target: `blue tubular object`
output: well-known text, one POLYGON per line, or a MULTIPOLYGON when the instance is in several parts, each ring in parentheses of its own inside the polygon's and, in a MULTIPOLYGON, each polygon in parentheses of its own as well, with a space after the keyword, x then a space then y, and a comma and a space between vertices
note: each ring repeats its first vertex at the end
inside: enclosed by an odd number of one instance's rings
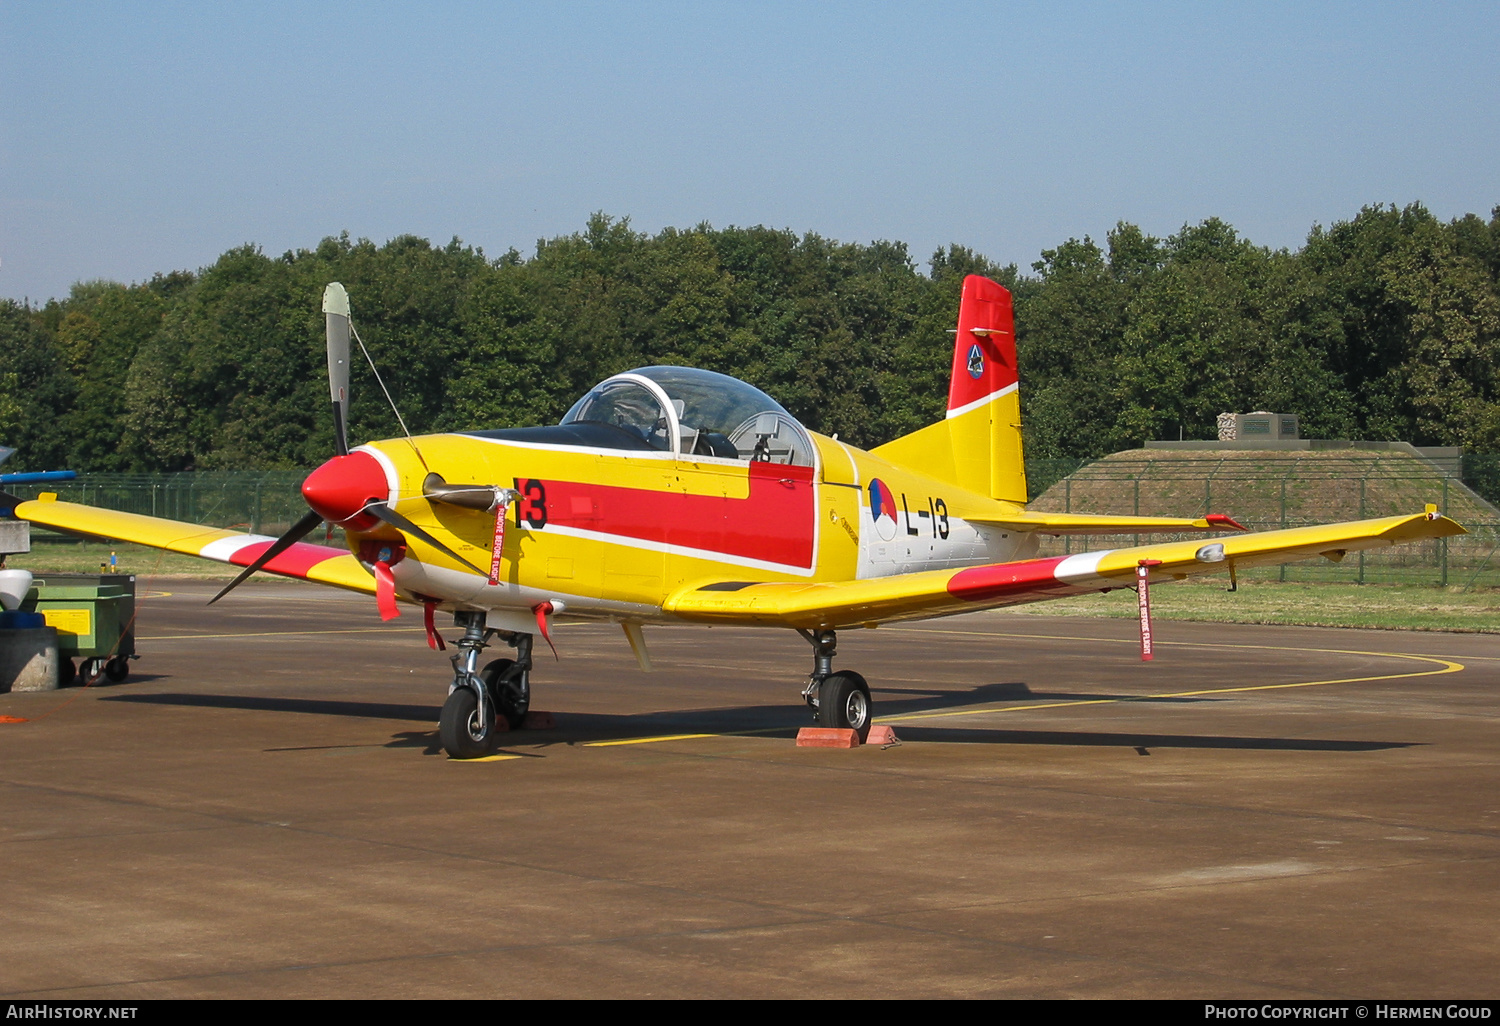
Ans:
POLYGON ((73 480, 77 477, 77 473, 73 471, 50 471, 46 472, 22 472, 7 474, 0 474, 0 484, 18 484, 73 480))

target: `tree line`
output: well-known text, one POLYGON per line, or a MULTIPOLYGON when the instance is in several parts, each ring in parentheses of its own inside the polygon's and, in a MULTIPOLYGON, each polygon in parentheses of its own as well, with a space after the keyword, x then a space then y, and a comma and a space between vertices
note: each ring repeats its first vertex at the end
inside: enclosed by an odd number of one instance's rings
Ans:
MULTIPOLYGON (((0 442, 20 450, 5 470, 156 471, 314 466, 333 452, 320 304, 324 284, 341 280, 349 290, 356 326, 412 432, 555 422, 587 387, 614 372, 653 363, 688 364, 732 374, 763 388, 812 428, 865 447, 879 444, 942 417, 961 281, 970 272, 991 276, 1015 293, 1025 440, 1030 457, 1092 457, 1160 438, 1212 438, 1218 412, 1263 409, 1300 414, 1304 436, 1391 440, 1500 452, 1500 210, 1443 222, 1415 205, 1366 207, 1350 220, 1314 229, 1296 252, 1258 247, 1216 218, 1158 240, 1122 222, 1103 241, 1069 239, 1021 273, 956 244, 934 254, 923 272, 900 242, 853 244, 763 227, 667 229, 653 236, 599 213, 579 233, 540 241, 529 258, 512 249, 495 260, 455 239, 444 247, 407 235, 380 245, 343 236, 273 258, 251 244, 231 250, 201 271, 161 273, 144 283, 85 282, 42 306, 0 300, 0 442)), ((356 351, 350 424, 354 438, 390 437, 401 430, 356 351)))

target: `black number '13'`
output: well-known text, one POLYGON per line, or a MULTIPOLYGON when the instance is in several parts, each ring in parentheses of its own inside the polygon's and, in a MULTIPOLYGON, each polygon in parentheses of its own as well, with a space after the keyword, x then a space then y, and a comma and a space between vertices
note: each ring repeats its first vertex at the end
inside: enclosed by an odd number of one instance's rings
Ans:
POLYGON ((524 523, 534 528, 544 527, 547 521, 546 497, 545 488, 541 481, 535 479, 521 480, 516 478, 516 486, 521 495, 516 504, 516 524, 521 527, 524 523))

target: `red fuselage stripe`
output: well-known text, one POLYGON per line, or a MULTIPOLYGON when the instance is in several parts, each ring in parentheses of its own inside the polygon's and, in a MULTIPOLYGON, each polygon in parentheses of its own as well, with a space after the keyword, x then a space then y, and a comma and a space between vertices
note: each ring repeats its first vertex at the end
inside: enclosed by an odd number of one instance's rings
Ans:
MULTIPOLYGON (((547 523, 623 537, 804 568, 813 567, 815 510, 812 468, 768 463, 749 463, 747 469, 750 495, 742 499, 719 495, 698 495, 676 490, 652 490, 543 479, 546 490, 547 523)), ((709 472, 701 478, 711 480, 719 475, 709 472)))

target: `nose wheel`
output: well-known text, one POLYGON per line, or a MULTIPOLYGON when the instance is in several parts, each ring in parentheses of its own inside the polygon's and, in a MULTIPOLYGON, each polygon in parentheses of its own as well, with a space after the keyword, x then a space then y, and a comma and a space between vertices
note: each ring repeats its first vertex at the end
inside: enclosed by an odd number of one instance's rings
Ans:
POLYGON ((506 728, 515 729, 522 725, 529 707, 529 672, 531 668, 532 635, 487 630, 484 612, 464 612, 455 613, 455 622, 466 631, 456 645, 458 652, 452 657, 455 675, 439 718, 439 739, 447 754, 453 759, 470 759, 485 756, 495 749, 502 729, 499 718, 504 717, 506 728), (492 660, 480 672, 477 668, 480 652, 487 646, 488 638, 499 633, 516 649, 516 658, 492 660))
POLYGON ((814 632, 799 629, 799 633, 814 647, 814 669, 803 692, 804 701, 814 710, 816 722, 821 726, 856 730, 862 744, 867 740, 872 723, 872 702, 869 687, 861 675, 852 671, 832 672, 832 660, 836 652, 836 633, 830 630, 814 632))
POLYGON ((449 695, 442 708, 439 724, 440 739, 443 747, 452 759, 470 759, 484 756, 492 751, 495 743, 496 725, 491 706, 481 709, 476 692, 472 687, 456 687, 449 695))

